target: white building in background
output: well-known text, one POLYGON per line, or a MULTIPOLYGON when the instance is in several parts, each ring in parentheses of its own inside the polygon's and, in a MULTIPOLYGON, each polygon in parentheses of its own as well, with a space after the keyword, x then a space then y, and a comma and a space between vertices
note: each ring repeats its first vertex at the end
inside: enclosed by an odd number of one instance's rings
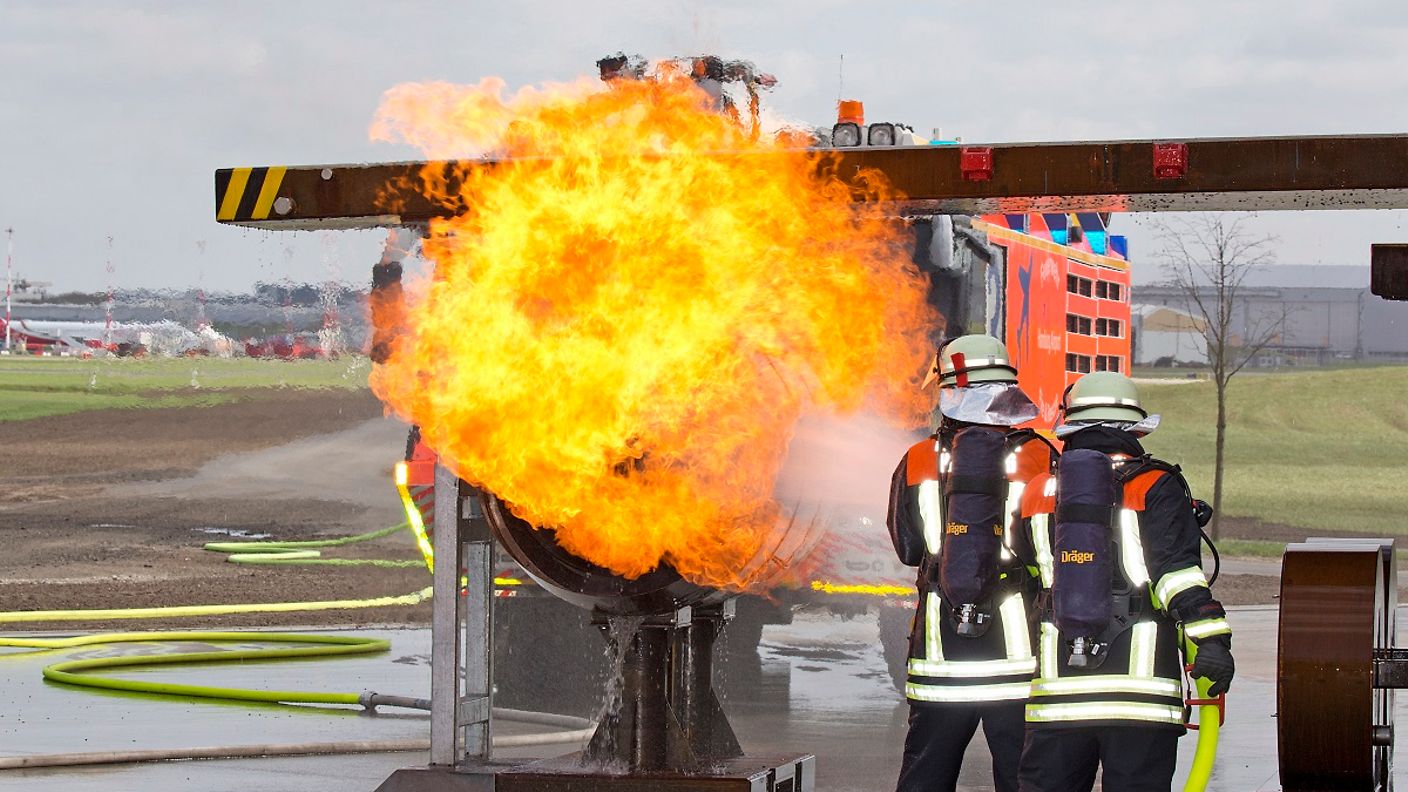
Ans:
POLYGON ((1203 331, 1206 321, 1187 312, 1163 305, 1137 304, 1132 307, 1132 337, 1134 366, 1190 365, 1195 366, 1207 365, 1210 361, 1203 331))
MULTIPOLYGON (((1321 365, 1344 360, 1390 362, 1408 361, 1408 303, 1386 301, 1369 293, 1367 266, 1308 265, 1270 265, 1251 272, 1244 280, 1232 312, 1232 343, 1251 326, 1263 326, 1284 316, 1280 333, 1251 364, 1255 366, 1321 365)), ((1181 339, 1157 336, 1147 344, 1142 342, 1138 317, 1161 307, 1187 315, 1192 310, 1185 290, 1163 284, 1145 284, 1132 287, 1132 308, 1136 333, 1134 341, 1136 365, 1150 365, 1169 354, 1181 355, 1197 335, 1193 326, 1181 339), (1175 344, 1176 353, 1158 350, 1158 344, 1175 344)), ((1166 333, 1172 316, 1160 313, 1151 330, 1166 333)), ((1205 344, 1199 346, 1202 361, 1207 361, 1205 344)), ((1204 295, 1204 301, 1214 299, 1210 288, 1204 295)))

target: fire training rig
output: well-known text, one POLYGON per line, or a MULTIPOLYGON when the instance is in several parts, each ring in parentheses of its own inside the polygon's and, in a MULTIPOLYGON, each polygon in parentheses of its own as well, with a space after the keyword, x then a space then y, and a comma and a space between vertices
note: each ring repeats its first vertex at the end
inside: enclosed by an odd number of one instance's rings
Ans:
MULTIPOLYGON (((445 468, 436 468, 436 525, 458 527, 435 532, 435 556, 460 561, 435 565, 433 618, 431 768, 394 774, 381 790, 476 789, 524 790, 725 789, 801 792, 815 788, 812 756, 745 758, 709 684, 712 643, 731 605, 727 595, 686 582, 666 566, 631 582, 563 552, 549 533, 516 519, 493 495, 476 493, 445 468), (624 663, 623 708, 604 721, 582 757, 520 765, 495 764, 490 755, 492 546, 497 539, 546 590, 599 614, 630 617, 640 628, 614 636, 624 663), (466 597, 458 596, 461 573, 470 581, 466 597)), ((833 149, 817 165, 858 186, 861 170, 880 170, 904 198, 898 212, 963 214, 1098 211, 1199 211, 1408 208, 1408 134, 938 146, 873 146, 833 149)), ((1408 649, 1394 648, 1395 582, 1391 542, 1377 540, 1314 540, 1287 548, 1282 582, 1278 682, 1278 737, 1283 791, 1388 790, 1393 737, 1392 690, 1408 686, 1408 649)), ((471 169, 495 167, 493 161, 223 168, 215 173, 216 218, 222 223, 270 229, 336 229, 413 226, 466 209, 422 196, 412 187, 427 166, 442 172, 450 195, 471 169)), ((1408 299, 1408 246, 1375 245, 1371 260, 1374 293, 1393 299, 1408 299)))

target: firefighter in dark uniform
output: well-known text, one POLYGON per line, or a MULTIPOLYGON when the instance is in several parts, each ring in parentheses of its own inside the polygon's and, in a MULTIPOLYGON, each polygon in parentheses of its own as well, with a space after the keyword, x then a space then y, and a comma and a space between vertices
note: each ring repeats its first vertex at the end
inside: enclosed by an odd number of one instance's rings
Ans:
POLYGON ((925 385, 939 383, 939 430, 908 450, 893 476, 887 524, 899 558, 905 564, 918 567, 918 607, 911 631, 905 692, 910 705, 909 726, 898 783, 898 792, 954 792, 966 747, 981 723, 993 761, 994 782, 998 792, 1015 792, 1024 727, 1023 714, 1036 664, 1031 601, 1035 584, 1008 544, 1025 481, 1050 470, 1054 455, 1051 446, 1033 432, 1013 428, 1037 416, 1037 409, 1016 384, 1017 374, 1001 342, 991 336, 971 335, 954 339, 939 350, 925 385))
POLYGON ((1148 456, 1138 440, 1159 424, 1141 406, 1136 385, 1127 377, 1111 371, 1085 375, 1070 388, 1063 402, 1063 422, 1055 433, 1065 442, 1055 475, 1034 477, 1024 494, 1015 552, 1034 563, 1042 590, 1039 602, 1038 670, 1026 711, 1027 729, 1020 774, 1020 792, 1089 792, 1100 767, 1105 792, 1168 792, 1175 769, 1177 739, 1185 732, 1182 647, 1184 637, 1197 647, 1191 676, 1209 679, 1212 698, 1224 693, 1232 681, 1231 631, 1222 606, 1211 594, 1201 565, 1200 528, 1210 510, 1198 511, 1178 468, 1148 456))

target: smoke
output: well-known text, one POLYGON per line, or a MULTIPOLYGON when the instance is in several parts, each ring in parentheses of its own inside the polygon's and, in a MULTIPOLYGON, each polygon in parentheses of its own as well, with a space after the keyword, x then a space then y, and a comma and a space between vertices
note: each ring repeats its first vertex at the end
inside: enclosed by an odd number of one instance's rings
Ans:
POLYGON ((923 436, 920 432, 899 428, 892 422, 874 414, 862 412, 848 416, 806 416, 799 421, 776 485, 776 497, 780 503, 804 510, 816 509, 836 517, 866 517, 882 521, 887 510, 890 479, 895 468, 908 448, 923 436))

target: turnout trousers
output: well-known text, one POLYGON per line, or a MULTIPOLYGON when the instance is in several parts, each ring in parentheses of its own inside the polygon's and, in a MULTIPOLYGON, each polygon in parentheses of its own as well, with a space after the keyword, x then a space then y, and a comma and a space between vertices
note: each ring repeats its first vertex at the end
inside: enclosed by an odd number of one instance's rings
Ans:
POLYGON ((1025 700, 977 703, 911 704, 903 757, 896 792, 954 792, 962 765, 964 753, 980 723, 991 755, 994 785, 997 792, 1018 792, 1018 767, 1023 746, 1025 700))
POLYGON ((1097 767, 1103 768, 1102 789, 1106 792, 1169 792, 1176 765, 1177 742, 1182 730, 1126 725, 1033 729, 1027 730, 1020 765, 1020 792, 1090 792, 1095 781, 1097 767))

